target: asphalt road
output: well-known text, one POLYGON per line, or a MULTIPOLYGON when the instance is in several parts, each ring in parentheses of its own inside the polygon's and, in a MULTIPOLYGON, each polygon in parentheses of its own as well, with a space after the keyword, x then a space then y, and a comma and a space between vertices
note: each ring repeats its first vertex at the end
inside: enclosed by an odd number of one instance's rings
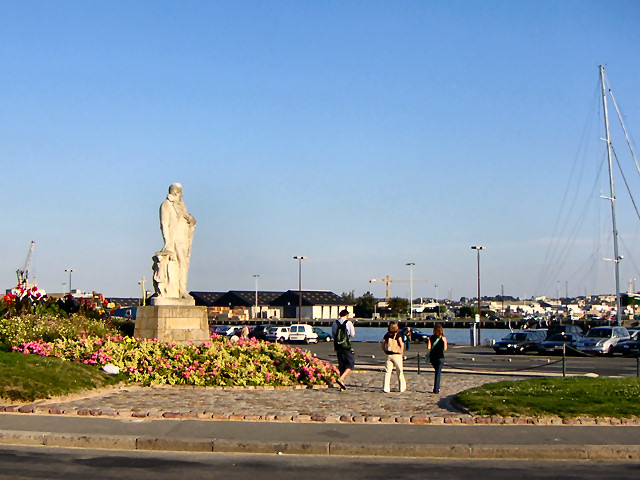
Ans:
POLYGON ((162 452, 134 452, 38 447, 0 446, 0 480, 34 479, 97 480, 134 478, 138 480, 198 479, 294 479, 317 480, 329 478, 344 479, 409 479, 424 478, 448 480, 452 479, 489 478, 493 480, 510 480, 514 478, 543 479, 621 480, 639 478, 640 465, 632 462, 540 461, 498 460, 428 460, 412 458, 341 457, 259 454, 205 454, 162 452))
MULTIPOLYGON (((476 371, 493 371, 503 373, 524 373, 543 374, 547 373, 556 374, 562 374, 562 356, 555 356, 539 355, 535 353, 529 353, 521 355, 498 355, 489 347, 476 347, 451 345, 446 353, 446 361, 445 368, 476 371)), ((636 377, 638 372, 638 359, 618 356, 609 357, 589 356, 567 356, 565 360, 565 367, 567 375, 581 375, 592 373, 601 376, 636 377)), ((369 364, 383 367, 386 357, 378 343, 357 342, 353 344, 356 355, 356 364, 369 364)), ((408 368, 417 368, 418 364, 417 355, 421 356, 420 367, 431 371, 430 365, 426 365, 424 359, 427 347, 423 344, 412 344, 409 350, 405 352, 406 359, 404 365, 408 368)), ((321 358, 332 362, 336 361, 332 342, 323 342, 318 344, 302 345, 302 348, 307 349, 321 358)))

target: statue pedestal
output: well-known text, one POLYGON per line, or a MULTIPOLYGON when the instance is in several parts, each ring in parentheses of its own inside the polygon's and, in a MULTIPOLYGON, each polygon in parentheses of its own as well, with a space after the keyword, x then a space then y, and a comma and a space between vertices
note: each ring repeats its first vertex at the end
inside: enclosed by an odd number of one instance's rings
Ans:
POLYGON ((148 301, 149 305, 156 306, 195 306, 195 299, 190 296, 187 298, 163 297, 152 296, 148 301))
POLYGON ((202 306, 167 305, 159 305, 155 306, 137 307, 134 335, 135 338, 152 339, 157 339, 162 342, 172 342, 180 344, 195 343, 209 341, 210 337, 206 307, 202 306))

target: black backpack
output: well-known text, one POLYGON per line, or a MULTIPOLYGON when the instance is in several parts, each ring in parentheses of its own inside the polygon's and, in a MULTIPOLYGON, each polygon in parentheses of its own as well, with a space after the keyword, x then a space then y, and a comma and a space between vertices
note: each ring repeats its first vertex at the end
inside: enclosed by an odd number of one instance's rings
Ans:
POLYGON ((334 347, 335 351, 346 352, 351 351, 352 347, 347 329, 346 321, 342 323, 337 322, 337 332, 336 336, 334 340, 334 347))

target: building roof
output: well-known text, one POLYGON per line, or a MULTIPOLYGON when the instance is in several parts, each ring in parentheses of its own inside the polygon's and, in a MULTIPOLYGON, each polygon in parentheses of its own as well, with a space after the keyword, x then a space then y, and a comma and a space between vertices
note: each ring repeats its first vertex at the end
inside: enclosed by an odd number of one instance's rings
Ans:
POLYGON ((110 303, 114 303, 115 305, 123 308, 130 307, 136 307, 141 305, 141 301, 140 298, 127 298, 109 297, 104 299, 110 303))
MULTIPOLYGON (((223 294, 213 302, 211 306, 249 307, 255 305, 256 301, 256 291, 236 291, 232 290, 224 294, 223 294)), ((268 305, 275 299, 282 295, 283 292, 262 291, 258 291, 258 305, 268 305)))
MULTIPOLYGON (((214 306, 223 307, 250 307, 255 305, 256 291, 247 291, 231 290, 227 292, 198 292, 192 291, 190 293, 196 301, 196 305, 212 307, 214 306)), ((298 290, 290 290, 286 292, 264 291, 258 291, 258 305, 281 306, 297 306, 299 302, 298 290)), ((303 306, 328 305, 347 306, 347 302, 338 295, 330 291, 304 291, 303 289, 302 294, 303 306)))
POLYGON ((226 293, 222 292, 199 292, 193 291, 189 293, 195 300, 197 306, 214 306, 215 302, 226 293))
MULTIPOLYGON (((327 305, 346 306, 346 301, 336 294, 329 291, 306 291, 302 290, 302 305, 304 306, 327 305)), ((299 304, 299 292, 296 290, 290 290, 285 292, 271 302, 270 305, 275 306, 285 306, 290 305, 294 306, 299 304)))

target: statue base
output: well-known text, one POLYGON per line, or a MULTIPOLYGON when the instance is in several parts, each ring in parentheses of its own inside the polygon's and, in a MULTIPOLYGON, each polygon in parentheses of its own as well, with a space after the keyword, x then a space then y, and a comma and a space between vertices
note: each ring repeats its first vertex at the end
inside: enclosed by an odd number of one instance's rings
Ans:
POLYGON ((179 344, 186 344, 190 342, 198 343, 209 341, 210 337, 207 314, 207 308, 203 306, 181 305, 157 305, 153 306, 137 307, 134 337, 146 339, 156 339, 161 342, 171 342, 179 344))
POLYGON ((164 297, 152 296, 148 301, 149 305, 156 306, 195 306, 195 299, 190 296, 188 298, 170 297, 164 297))

